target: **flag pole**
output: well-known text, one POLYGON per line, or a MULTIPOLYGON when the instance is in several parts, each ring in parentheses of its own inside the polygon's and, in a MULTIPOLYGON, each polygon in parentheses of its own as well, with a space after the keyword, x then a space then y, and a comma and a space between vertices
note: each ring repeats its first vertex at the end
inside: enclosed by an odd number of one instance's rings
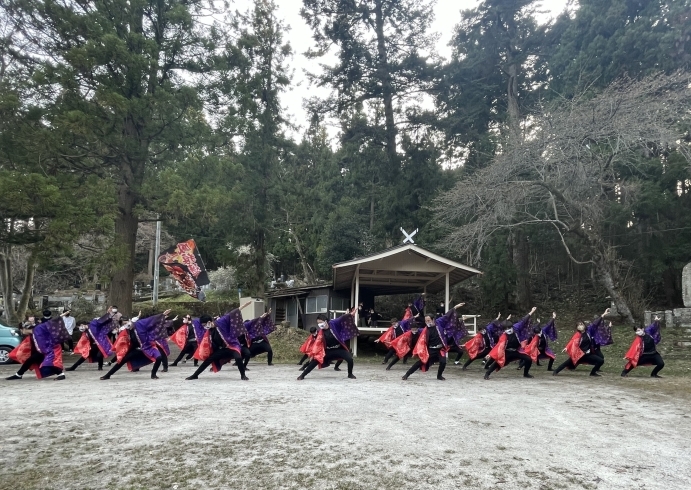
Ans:
MULTIPOLYGON (((156 306, 158 302, 159 284, 159 267, 160 245, 161 225, 161 221, 157 219, 156 224, 155 251, 154 256, 153 288, 152 295, 152 300, 153 306, 156 306)), ((160 219, 160 215, 156 217, 160 219)))

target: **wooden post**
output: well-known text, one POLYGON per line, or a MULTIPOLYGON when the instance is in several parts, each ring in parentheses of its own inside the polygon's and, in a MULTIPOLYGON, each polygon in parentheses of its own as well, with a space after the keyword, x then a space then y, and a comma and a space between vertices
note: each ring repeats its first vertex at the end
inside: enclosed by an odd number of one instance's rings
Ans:
MULTIPOLYGON (((360 284, 359 271, 359 264, 356 269, 355 278, 355 313, 355 320, 356 326, 359 326, 359 307, 358 309, 359 301, 359 288, 360 284)), ((357 357, 357 337, 354 337, 351 341, 351 350, 354 357, 357 357)))
POLYGON ((450 274, 451 273, 447 272, 445 278, 445 309, 447 312, 450 308, 450 274))

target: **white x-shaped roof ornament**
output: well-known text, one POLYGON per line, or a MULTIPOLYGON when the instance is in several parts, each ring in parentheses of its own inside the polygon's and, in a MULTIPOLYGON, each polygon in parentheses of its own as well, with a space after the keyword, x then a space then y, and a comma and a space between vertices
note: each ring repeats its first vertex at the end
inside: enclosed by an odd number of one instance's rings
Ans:
POLYGON ((416 229, 412 232, 409 235, 401 226, 400 231, 404 234, 405 238, 402 244, 409 243, 414 244, 414 242, 413 237, 417 234, 418 230, 419 229, 416 229))

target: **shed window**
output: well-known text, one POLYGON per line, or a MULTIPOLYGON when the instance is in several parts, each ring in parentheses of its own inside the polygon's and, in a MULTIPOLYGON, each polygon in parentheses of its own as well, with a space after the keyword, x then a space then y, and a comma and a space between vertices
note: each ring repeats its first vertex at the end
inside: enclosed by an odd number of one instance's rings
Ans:
POLYGON ((320 295, 322 296, 310 297, 306 298, 306 314, 317 313, 323 313, 327 312, 328 296, 326 295, 320 295))

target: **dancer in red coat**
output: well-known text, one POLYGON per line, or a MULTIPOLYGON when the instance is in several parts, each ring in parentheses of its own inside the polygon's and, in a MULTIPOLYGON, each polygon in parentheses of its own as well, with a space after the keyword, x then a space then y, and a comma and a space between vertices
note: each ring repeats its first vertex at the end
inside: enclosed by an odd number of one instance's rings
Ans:
POLYGON ((664 368, 664 362, 661 356, 656 349, 656 345, 661 341, 660 328, 660 319, 655 317, 654 322, 644 329, 641 327, 634 327, 636 336, 624 358, 628 361, 620 376, 626 377, 631 370, 638 366, 647 365, 654 365, 655 367, 650 376, 656 378, 661 378, 658 373, 664 368))
MULTIPOLYGON (((556 369, 552 374, 555 376, 564 369, 574 370, 579 364, 588 364, 593 365, 590 375, 594 377, 600 376, 598 372, 604 363, 604 357, 598 355, 598 344, 592 333, 592 329, 587 328, 584 322, 578 322, 575 333, 567 344, 563 352, 568 352, 569 358, 556 369)), ((601 315, 601 319, 605 317, 610 312, 609 308, 601 315)), ((591 326, 597 323, 593 322, 591 326)))
POLYGON ((531 316, 533 315, 537 308, 533 307, 530 312, 517 323, 504 322, 504 333, 500 336, 499 340, 490 352, 488 356, 491 360, 486 368, 484 379, 489 380, 492 373, 499 370, 509 363, 515 361, 524 361, 524 371, 523 376, 527 378, 534 377, 528 373, 532 365, 532 359, 525 352, 523 348, 529 337, 531 316))

